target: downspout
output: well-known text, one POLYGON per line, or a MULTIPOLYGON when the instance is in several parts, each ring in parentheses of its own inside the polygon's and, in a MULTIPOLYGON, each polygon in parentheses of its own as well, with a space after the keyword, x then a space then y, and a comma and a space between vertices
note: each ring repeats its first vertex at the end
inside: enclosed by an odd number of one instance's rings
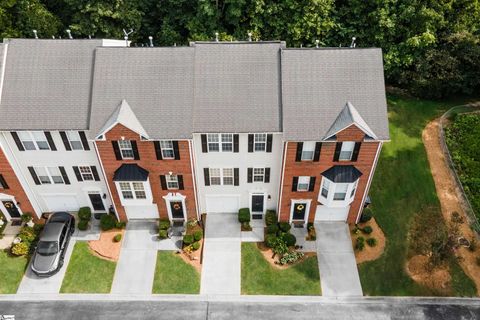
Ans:
POLYGON ((103 164, 100 154, 98 150, 98 147, 95 140, 93 142, 97 156, 101 169, 104 180, 107 187, 107 190, 109 194, 112 205, 113 205, 114 211, 118 221, 120 221, 120 217, 119 217, 116 209, 116 205, 114 201, 114 200, 109 184, 103 164))
POLYGON ((279 196, 278 203, 278 215, 277 220, 280 221, 281 211, 281 207, 283 191, 283 184, 285 167, 287 150, 288 148, 288 141, 287 141, 285 142, 284 143, 284 149, 282 162, 282 166, 280 182, 279 196))

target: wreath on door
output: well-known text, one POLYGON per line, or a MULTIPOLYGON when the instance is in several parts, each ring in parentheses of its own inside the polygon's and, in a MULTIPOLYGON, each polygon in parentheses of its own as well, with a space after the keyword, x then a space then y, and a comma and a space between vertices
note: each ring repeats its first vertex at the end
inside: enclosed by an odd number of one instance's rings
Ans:
POLYGON ((174 210, 180 210, 181 208, 180 204, 176 203, 173 205, 174 210))
POLYGON ((296 209, 297 207, 297 210, 302 210, 306 207, 302 204, 298 205, 297 205, 296 209))

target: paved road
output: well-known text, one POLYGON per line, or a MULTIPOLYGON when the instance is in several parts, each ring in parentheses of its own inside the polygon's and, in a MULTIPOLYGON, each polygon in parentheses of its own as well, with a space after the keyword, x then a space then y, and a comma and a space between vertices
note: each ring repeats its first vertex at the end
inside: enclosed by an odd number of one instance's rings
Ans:
POLYGON ((432 319, 436 320, 451 319, 480 319, 480 300, 452 301, 444 301, 440 299, 435 303, 433 301, 415 302, 411 299, 401 300, 393 299, 365 301, 357 300, 352 301, 302 302, 284 302, 221 301, 181 300, 175 299, 171 301, 83 301, 0 301, 0 314, 14 314, 16 320, 25 319, 46 320, 54 319, 58 320, 65 319, 71 320, 84 319, 100 319, 105 320, 132 319, 209 319, 213 320, 224 319, 238 319, 242 320, 263 319, 288 320, 315 319, 367 319, 371 320, 384 319, 432 319))

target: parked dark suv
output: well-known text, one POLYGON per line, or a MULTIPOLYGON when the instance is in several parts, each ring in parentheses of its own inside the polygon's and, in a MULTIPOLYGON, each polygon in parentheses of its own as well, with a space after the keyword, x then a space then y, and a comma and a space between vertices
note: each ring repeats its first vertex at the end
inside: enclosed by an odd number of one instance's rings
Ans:
POLYGON ((44 228, 39 238, 39 241, 32 258, 31 269, 37 276, 44 277, 49 277, 59 271, 63 264, 64 256, 67 249, 70 238, 75 229, 75 220, 73 216, 66 212, 56 212, 51 215, 46 223, 44 228))

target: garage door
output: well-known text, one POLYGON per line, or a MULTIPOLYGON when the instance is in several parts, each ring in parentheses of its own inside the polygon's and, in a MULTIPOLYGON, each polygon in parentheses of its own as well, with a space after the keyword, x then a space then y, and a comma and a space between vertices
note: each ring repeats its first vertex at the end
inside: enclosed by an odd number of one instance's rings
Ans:
POLYGON ((347 219, 350 206, 338 208, 329 207, 322 205, 318 205, 316 211, 315 220, 318 221, 346 221, 347 219))
POLYGON ((146 206, 125 206, 125 211, 128 219, 157 219, 159 218, 158 209, 156 205, 150 205, 146 206))
POLYGON ((50 196, 43 196, 43 198, 49 211, 78 211, 79 207, 80 207, 76 199, 76 196, 72 195, 54 195, 50 196))
POLYGON ((207 213, 214 213, 218 212, 223 213, 234 213, 238 212, 240 205, 240 195, 222 196, 210 196, 206 195, 206 209, 207 213))

